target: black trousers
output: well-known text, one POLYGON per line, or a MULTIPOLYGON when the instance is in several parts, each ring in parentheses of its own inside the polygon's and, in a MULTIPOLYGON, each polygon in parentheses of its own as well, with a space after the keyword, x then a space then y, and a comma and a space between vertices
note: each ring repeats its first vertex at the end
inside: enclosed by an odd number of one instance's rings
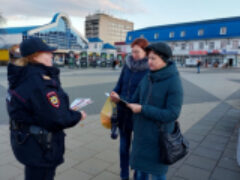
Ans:
POLYGON ((56 169, 56 167, 47 168, 37 167, 25 166, 25 180, 54 180, 55 173, 56 169))

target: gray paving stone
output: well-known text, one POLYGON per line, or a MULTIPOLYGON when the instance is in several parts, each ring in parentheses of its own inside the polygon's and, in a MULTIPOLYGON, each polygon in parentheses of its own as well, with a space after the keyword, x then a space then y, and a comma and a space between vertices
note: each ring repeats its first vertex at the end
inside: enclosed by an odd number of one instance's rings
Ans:
POLYGON ((74 160, 79 160, 77 161, 82 162, 91 157, 92 157, 97 154, 97 151, 91 150, 84 147, 80 147, 78 148, 77 148, 73 151, 66 153, 65 157, 68 158, 70 158, 74 160))
POLYGON ((107 170, 110 172, 112 172, 112 173, 117 175, 120 176, 120 162, 116 162, 118 163, 112 164, 111 165, 107 170))
POLYGON ((95 151, 100 152, 109 148, 108 147, 105 143, 100 142, 102 141, 96 140, 98 141, 94 141, 88 144, 87 144, 83 146, 89 149, 91 149, 95 151))
POLYGON ((185 157, 174 164, 169 167, 173 168, 177 169, 181 167, 186 159, 190 156, 190 153, 185 156, 185 157))
POLYGON ((3 165, 4 165, 11 162, 15 162, 16 160, 12 152, 10 151, 2 153, 0 155, 0 166, 3 165))
POLYGON ((97 158, 107 162, 112 163, 119 161, 119 157, 118 152, 114 151, 107 150, 105 151, 104 151, 100 153, 95 156, 97 158))
MULTIPOLYGON (((229 110, 226 115, 227 115, 228 119, 239 119, 240 115, 240 111, 237 109, 233 109, 233 108, 229 110)), ((240 90, 239 91, 240 93, 240 90)))
POLYGON ((176 176, 178 176, 184 178, 188 180, 207 180, 210 176, 210 172, 202 169, 193 167, 188 165, 184 165, 177 171, 176 176))
POLYGON ((188 133, 191 133, 203 136, 207 135, 211 130, 211 129, 202 128, 198 127, 200 128, 196 127, 198 128, 192 128, 188 130, 188 133))
POLYGON ((218 126, 217 125, 214 129, 226 132, 231 132, 229 133, 233 132, 234 128, 234 127, 218 126))
POLYGON ((187 180, 185 178, 177 177, 176 176, 169 179, 170 180, 187 180))
POLYGON ((67 149, 74 150, 76 148, 81 146, 85 144, 84 143, 76 139, 71 138, 70 140, 70 138, 66 138, 65 143, 65 145, 69 148, 67 149))
POLYGON ((210 134, 219 135, 227 137, 229 137, 233 134, 232 133, 231 131, 226 131, 215 129, 213 129, 210 133, 210 134))
POLYGON ((229 158, 235 160, 236 160, 236 149, 234 150, 226 148, 223 154, 223 157, 229 158))
POLYGON ((223 114, 216 112, 212 112, 215 110, 212 111, 208 114, 203 117, 204 118, 200 120, 203 122, 210 122, 212 124, 216 124, 222 116, 223 114))
POLYGON ((220 167, 231 170, 240 172, 240 168, 237 163, 237 161, 226 157, 225 157, 221 158, 221 159, 218 165, 220 167))
POLYGON ((202 141, 205 137, 205 136, 199 134, 193 133, 192 133, 188 131, 188 132, 184 134, 188 140, 190 140, 198 143, 202 141))
POLYGON ((0 143, 0 148, 1 146, 0 151, 0 157, 1 155, 2 154, 3 154, 12 150, 10 146, 10 144, 9 146, 7 142, 4 143, 0 143))
POLYGON ((229 127, 234 129, 236 126, 238 122, 239 121, 231 121, 233 120, 229 118, 231 117, 227 117, 228 119, 224 121, 224 119, 220 120, 216 125, 217 128, 217 126, 222 127, 220 126, 225 127, 229 127))
POLYGON ((79 141, 84 144, 93 142, 94 141, 100 137, 97 137, 97 136, 90 133, 86 134, 88 133, 85 134, 83 134, 79 135, 76 139, 75 137, 74 139, 79 141))
POLYGON ((238 90, 226 99, 229 99, 227 100, 234 99, 239 99, 240 95, 240 90, 238 90))
POLYGON ((184 163, 185 164, 192 165, 192 166, 200 168, 208 171, 212 171, 215 167, 217 163, 217 160, 213 160, 208 158, 203 157, 194 155, 190 155, 184 163))
POLYGON ((177 169, 171 166, 169 167, 166 177, 167 175, 167 179, 171 179, 173 176, 174 178, 174 176, 177 171, 177 169))
POLYGON ((224 150, 226 146, 226 144, 218 143, 206 140, 202 141, 204 142, 201 142, 200 146, 203 147, 208 148, 213 150, 224 151, 224 150))
POLYGON ((235 143, 238 142, 238 136, 231 136, 230 138, 230 142, 231 142, 235 143))
POLYGON ((66 171, 63 173, 59 175, 57 175, 55 179, 58 180, 89 180, 93 177, 91 175, 84 173, 78 170, 73 169, 69 169, 71 170, 66 171))
POLYGON ((116 175, 110 172, 104 172, 100 174, 91 180, 119 180, 119 176, 116 175))
POLYGON ((229 142, 227 146, 227 148, 234 150, 236 150, 237 146, 237 142, 229 142))
POLYGON ((79 160, 78 159, 74 159, 70 158, 66 155, 65 156, 64 160, 65 159, 64 163, 60 165, 57 169, 57 174, 61 174, 65 172, 65 171, 70 169, 74 167, 74 165, 79 164, 79 160))
POLYGON ((13 166, 23 171, 21 172, 24 172, 24 165, 17 161, 13 161, 15 162, 8 163, 8 164, 13 166))
POLYGON ((209 134, 211 135, 205 136, 207 137, 203 140, 206 141, 214 143, 225 144, 229 141, 229 140, 230 139, 223 136, 215 135, 209 134))
POLYGON ((221 168, 219 167, 215 169, 210 179, 213 180, 239 180, 240 178, 240 173, 225 169, 226 168, 221 168))
POLYGON ((213 129, 211 128, 213 127, 208 124, 200 124, 199 122, 197 123, 190 128, 194 130, 196 129, 197 130, 208 130, 213 129))
POLYGON ((190 151, 192 151, 197 148, 197 147, 199 144, 199 143, 188 139, 190 147, 190 151))
MULTIPOLYGON (((190 152, 187 157, 170 167, 167 177, 172 180, 195 180, 202 179, 206 180, 215 179, 234 180, 235 177, 239 176, 239 171, 236 165, 236 151, 237 133, 236 126, 240 119, 240 111, 233 108, 230 102, 222 102, 211 93, 207 92, 206 88, 201 88, 191 82, 183 78, 183 84, 185 92, 185 98, 184 105, 191 105, 191 103, 196 103, 196 109, 191 109, 191 111, 185 111, 196 115, 196 118, 191 125, 190 129, 186 129, 186 133, 189 138, 190 144, 190 152), (215 108, 209 111, 206 115, 197 113, 198 107, 203 107, 203 104, 209 105, 206 103, 213 103, 215 108), (214 170, 213 175, 209 179, 211 170, 214 170)), ((70 101, 77 97, 90 97, 94 99, 95 103, 85 109, 91 117, 79 125, 73 128, 67 130, 65 163, 57 168, 57 180, 73 180, 78 179, 83 180, 87 179, 96 180, 120 180, 119 173, 120 169, 119 164, 119 139, 113 142, 109 137, 109 130, 104 129, 100 124, 99 115, 100 110, 106 98, 104 92, 109 91, 113 88, 116 82, 101 83, 101 78, 107 78, 111 76, 117 77, 119 73, 103 73, 98 70, 96 71, 91 69, 91 72, 86 71, 80 74, 77 70, 71 71, 67 69, 66 74, 62 76, 74 77, 82 75, 86 80, 90 77, 100 84, 93 84, 84 86, 74 85, 73 81, 72 86, 65 89, 70 93, 70 101)), ((11 152, 9 138, 9 132, 7 123, 8 119, 3 120, 2 111, 7 117, 5 109, 2 109, 0 104, 0 130, 0 180, 23 180, 23 166, 18 163, 11 152), (18 169, 16 176, 6 179, 1 179, 1 172, 5 173, 4 169, 18 169)), ((4 102, 3 94, 0 93, 0 102, 4 102)), ((186 118, 184 123, 190 122, 191 118, 186 118)), ((7 177, 8 173, 3 175, 7 177)), ((133 171, 130 172, 132 177, 133 171)), ((240 90, 237 93, 239 94, 240 90)))
POLYGON ((95 175, 96 175, 108 168, 108 167, 112 165, 111 164, 95 158, 90 158, 92 159, 89 159, 75 166, 74 168, 79 170, 88 174, 95 175))
POLYGON ((214 109, 213 113, 214 112, 215 114, 215 112, 219 113, 223 115, 230 109, 233 107, 227 103, 224 102, 220 104, 214 109))
POLYGON ((182 79, 182 81, 184 89, 184 104, 198 103, 201 102, 210 102, 219 101, 219 99, 215 96, 214 95, 209 93, 203 89, 197 86, 189 81, 185 79, 182 79))
POLYGON ((19 169, 11 165, 7 165, 7 164, 3 166, 0 166, 0 179, 3 180, 13 179, 15 178, 22 173, 22 170, 19 169))
POLYGON ((8 179, 10 180, 24 180, 24 174, 22 174, 24 173, 20 174, 13 178, 8 179))
POLYGON ((5 143, 7 143, 9 141, 9 137, 7 136, 0 136, 0 144, 5 143))
POLYGON ((198 147, 193 153, 193 154, 201 156, 215 160, 219 159, 221 155, 221 151, 217 151, 217 150, 214 151, 211 149, 199 146, 198 147))
POLYGON ((197 123, 200 125, 201 125, 213 127, 217 122, 207 120, 206 118, 205 120, 205 116, 203 119, 200 119, 202 120, 197 123))

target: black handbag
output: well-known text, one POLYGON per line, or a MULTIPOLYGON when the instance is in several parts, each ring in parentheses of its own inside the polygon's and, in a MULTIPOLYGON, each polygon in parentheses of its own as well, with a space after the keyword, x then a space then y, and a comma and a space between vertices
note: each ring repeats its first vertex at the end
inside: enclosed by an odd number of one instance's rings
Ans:
POLYGON ((175 163, 187 155, 189 151, 189 143, 185 137, 184 138, 180 130, 179 122, 176 121, 173 133, 168 133, 163 131, 159 124, 158 124, 160 131, 159 143, 160 145, 160 162, 161 162, 167 165, 171 165, 175 163))

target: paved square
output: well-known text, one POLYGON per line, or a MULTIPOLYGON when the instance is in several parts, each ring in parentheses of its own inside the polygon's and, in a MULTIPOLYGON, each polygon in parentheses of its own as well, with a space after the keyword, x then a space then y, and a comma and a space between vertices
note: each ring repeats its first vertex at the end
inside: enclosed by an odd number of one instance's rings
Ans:
MULTIPOLYGON (((201 74, 197 74, 195 69, 179 68, 181 75, 184 88, 184 103, 181 115, 179 119, 182 130, 190 142, 191 151, 187 157, 170 167, 168 174, 168 180, 240 180, 240 168, 236 162, 236 151, 238 130, 240 126, 240 69, 230 69, 226 70, 218 69, 203 69, 201 74)), ((100 69, 70 70, 67 68, 62 68, 61 79, 64 89, 70 96, 71 102, 74 98, 81 97, 91 97, 95 103, 85 108, 88 114, 88 118, 75 127, 67 130, 66 144, 65 163, 58 167, 57 171, 56 180, 120 180, 119 173, 119 155, 118 157, 119 140, 111 140, 109 130, 103 128, 100 123, 99 114, 102 106, 106 98, 104 93, 112 90, 118 78, 120 71, 114 71, 110 69, 100 69)), ((6 71, 6 67, 0 67, 0 180, 23 180, 23 166, 15 160, 10 147, 8 124, 8 118, 5 106, 5 97, 7 85, 6 71)))

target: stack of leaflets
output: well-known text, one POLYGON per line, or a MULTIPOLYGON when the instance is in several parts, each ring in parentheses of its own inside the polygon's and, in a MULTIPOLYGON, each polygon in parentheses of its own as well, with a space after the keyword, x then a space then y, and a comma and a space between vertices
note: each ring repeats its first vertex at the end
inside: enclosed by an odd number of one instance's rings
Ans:
POLYGON ((84 107, 88 105, 93 103, 93 101, 89 98, 77 98, 71 103, 70 108, 75 110, 78 111, 79 111, 84 107))

